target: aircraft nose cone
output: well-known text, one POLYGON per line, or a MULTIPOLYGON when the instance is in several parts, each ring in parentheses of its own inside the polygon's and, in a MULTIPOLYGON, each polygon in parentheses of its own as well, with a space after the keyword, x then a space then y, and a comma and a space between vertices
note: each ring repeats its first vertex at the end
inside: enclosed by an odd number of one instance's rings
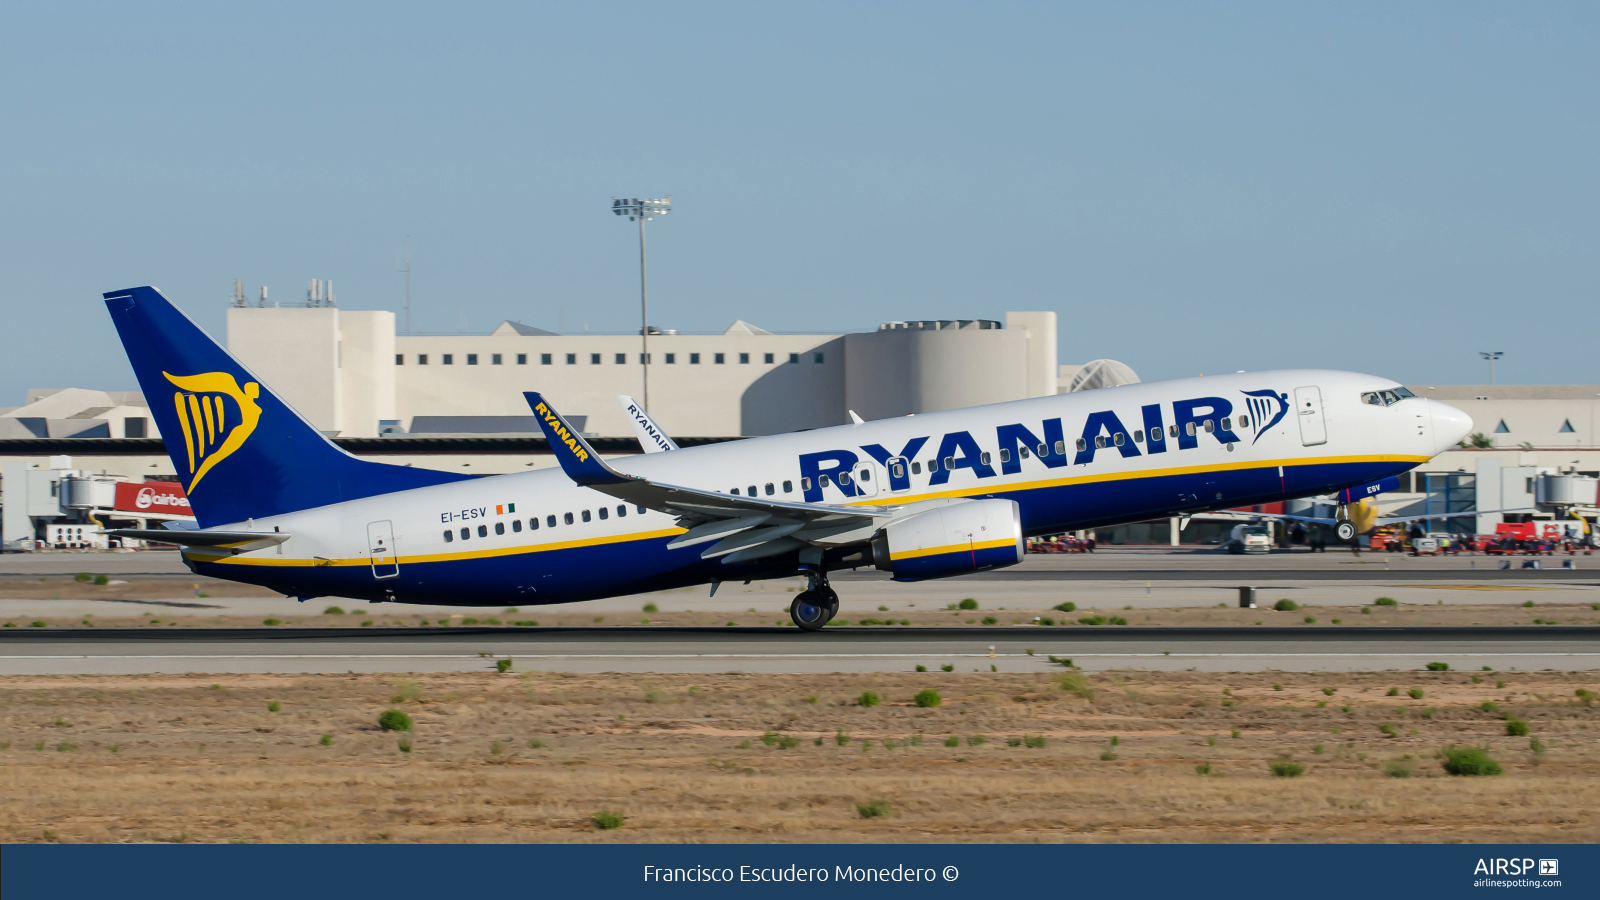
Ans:
POLYGON ((1436 445, 1436 453, 1448 450, 1472 433, 1473 421, 1467 413, 1450 405, 1434 400, 1428 400, 1436 445))

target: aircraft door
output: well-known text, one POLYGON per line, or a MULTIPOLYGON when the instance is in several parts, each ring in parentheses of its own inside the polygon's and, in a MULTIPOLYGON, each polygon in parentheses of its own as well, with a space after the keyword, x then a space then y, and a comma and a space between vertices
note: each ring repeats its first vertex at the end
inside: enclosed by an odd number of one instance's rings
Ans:
POLYGON ((887 469, 888 489, 892 492, 902 492, 910 489, 911 485, 909 467, 909 461, 903 457, 892 457, 887 462, 887 469))
POLYGON ((370 555, 374 578, 380 580, 398 576, 398 557, 395 550, 391 521, 385 520, 371 523, 367 526, 370 555))
POLYGON ((879 474, 880 470, 870 460, 858 463, 851 474, 855 485, 858 497, 869 497, 876 496, 880 487, 879 483, 880 479, 879 474))
POLYGON ((1315 386, 1296 387, 1294 394, 1298 420, 1303 445, 1312 446, 1326 443, 1327 435, 1322 402, 1319 387, 1315 386))

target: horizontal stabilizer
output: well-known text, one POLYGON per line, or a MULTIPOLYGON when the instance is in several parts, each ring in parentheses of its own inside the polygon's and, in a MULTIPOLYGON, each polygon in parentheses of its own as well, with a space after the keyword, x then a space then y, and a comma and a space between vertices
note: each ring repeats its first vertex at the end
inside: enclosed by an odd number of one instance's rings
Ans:
POLYGON ((178 545, 185 547, 221 551, 236 554, 280 544, 290 539, 291 534, 280 532, 253 532, 155 529, 115 529, 101 532, 112 537, 127 538, 178 545))

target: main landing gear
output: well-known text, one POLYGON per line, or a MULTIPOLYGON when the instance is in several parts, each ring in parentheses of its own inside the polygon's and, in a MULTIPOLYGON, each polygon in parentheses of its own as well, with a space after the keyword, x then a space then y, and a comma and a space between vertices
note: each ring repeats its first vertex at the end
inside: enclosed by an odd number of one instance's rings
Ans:
POLYGON ((1340 504, 1336 516, 1336 525, 1335 530, 1337 538, 1342 542, 1348 543, 1353 541, 1356 536, 1356 526, 1349 520, 1346 505, 1340 504))
POLYGON ((790 612, 792 621, 801 629, 807 631, 821 630, 837 613, 839 608, 839 597, 827 582, 825 574, 807 570, 808 588, 797 595, 792 602, 790 612))

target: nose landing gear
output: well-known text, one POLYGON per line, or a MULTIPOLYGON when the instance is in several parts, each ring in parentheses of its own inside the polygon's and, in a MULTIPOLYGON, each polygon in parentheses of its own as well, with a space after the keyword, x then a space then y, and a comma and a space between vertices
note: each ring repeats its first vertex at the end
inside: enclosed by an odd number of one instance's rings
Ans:
POLYGON ((806 573, 808 580, 808 588, 797 595, 792 602, 790 612, 793 623, 804 631, 816 631, 821 629, 837 614, 839 607, 839 597, 827 582, 825 574, 809 569, 806 573))

